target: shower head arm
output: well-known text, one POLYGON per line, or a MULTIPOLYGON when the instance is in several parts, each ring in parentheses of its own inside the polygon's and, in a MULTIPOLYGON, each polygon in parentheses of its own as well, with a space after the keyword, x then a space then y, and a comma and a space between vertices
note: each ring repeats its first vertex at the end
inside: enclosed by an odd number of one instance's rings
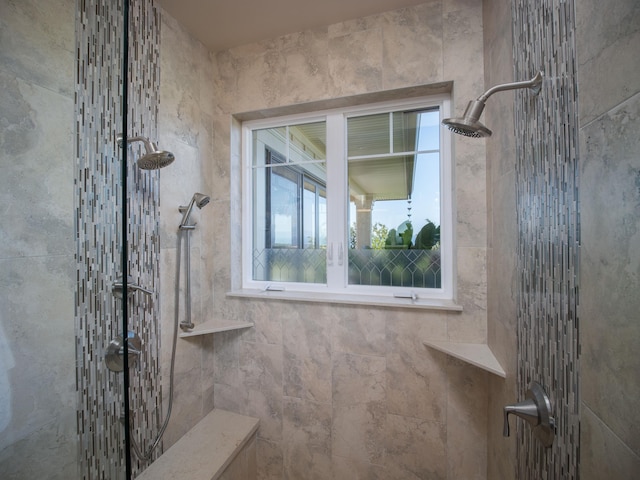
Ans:
MULTIPOLYGON (((142 142, 145 147, 145 151, 148 153, 156 152, 157 148, 154 143, 149 140, 148 138, 140 136, 136 136, 132 137, 127 137, 127 144, 131 144, 135 142, 142 142)), ((117 142, 119 147, 123 147, 123 134, 117 134, 117 142)))
POLYGON ((538 94, 541 88, 542 80, 542 72, 538 72, 531 80, 527 81, 516 82, 497 85, 487 90, 484 94, 479 97, 477 101, 484 103, 489 97, 495 93, 502 91, 526 88, 530 88, 534 94, 538 94))

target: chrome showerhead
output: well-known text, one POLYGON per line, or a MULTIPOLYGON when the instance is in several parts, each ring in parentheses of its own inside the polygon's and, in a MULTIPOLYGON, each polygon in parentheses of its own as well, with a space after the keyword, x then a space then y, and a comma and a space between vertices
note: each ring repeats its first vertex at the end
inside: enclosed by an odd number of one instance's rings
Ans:
POLYGON ((469 102, 462 118, 451 118, 443 120, 442 123, 450 129, 454 133, 474 138, 487 137, 491 136, 492 132, 478 120, 485 106, 485 103, 479 100, 469 102))
POLYGON ((452 132, 469 137, 479 138, 491 136, 492 132, 484 125, 479 120, 485 106, 487 99, 493 94, 500 91, 524 88, 529 88, 536 95, 540 92, 542 83, 542 73, 538 72, 530 81, 516 82, 494 86, 476 100, 469 102, 462 118, 450 118, 442 120, 442 124, 448 127, 452 132))
MULTIPOLYGON (((146 137, 138 136, 126 139, 128 144, 139 141, 143 143, 145 147, 145 154, 138 159, 137 164, 140 169, 147 170, 153 170, 162 168, 169 165, 176 159, 172 152, 158 150, 157 146, 146 137)), ((122 135, 118 133, 117 138, 118 145, 122 148, 122 135)))
POLYGON ((188 225, 189 218, 191 214, 194 204, 200 209, 202 208, 210 202, 210 197, 206 195, 199 193, 194 193, 194 194, 188 206, 180 206, 179 210, 183 215, 182 219, 179 226, 179 229, 186 229, 184 228, 192 229, 194 225, 188 225))

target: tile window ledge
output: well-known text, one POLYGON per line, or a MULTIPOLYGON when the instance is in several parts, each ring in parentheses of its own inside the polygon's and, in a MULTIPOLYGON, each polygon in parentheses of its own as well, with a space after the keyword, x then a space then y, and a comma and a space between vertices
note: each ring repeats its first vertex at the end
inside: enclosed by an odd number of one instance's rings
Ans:
POLYGON ((337 304, 350 304, 368 306, 413 308, 421 309, 453 311, 460 312, 463 310, 462 306, 450 300, 430 299, 423 299, 413 300, 410 298, 396 298, 388 296, 383 296, 355 294, 306 292, 296 291, 285 291, 250 289, 240 289, 227 292, 227 297, 237 297, 257 299, 270 299, 292 301, 337 304))
POLYGON ((452 342, 442 342, 430 341, 428 342, 423 342, 426 347, 429 347, 461 360, 505 379, 507 374, 487 344, 456 343, 452 342))
POLYGON ((255 324, 248 322, 232 322, 210 321, 199 324, 195 324, 194 328, 189 331, 183 331, 179 333, 179 338, 186 338, 190 337, 223 332, 243 329, 253 327, 255 324))

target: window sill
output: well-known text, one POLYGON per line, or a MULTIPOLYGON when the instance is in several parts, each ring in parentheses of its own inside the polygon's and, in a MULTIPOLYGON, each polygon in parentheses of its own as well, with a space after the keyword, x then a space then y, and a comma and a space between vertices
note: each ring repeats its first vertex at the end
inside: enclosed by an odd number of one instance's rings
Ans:
POLYGON ((430 347, 489 372, 505 379, 507 374, 487 344, 454 343, 452 342, 424 342, 425 346, 430 347))
POLYGON ((221 322, 211 321, 200 324, 196 324, 194 328, 189 331, 183 331, 179 333, 179 337, 184 338, 208 334, 212 334, 229 331, 253 327, 254 323, 244 322, 221 322))
POLYGON ((302 292, 296 291, 268 291, 256 289, 241 289, 227 292, 227 297, 236 297, 258 299, 267 299, 306 302, 341 304, 347 304, 371 306, 386 307, 396 307, 433 310, 462 311, 462 306, 450 300, 430 299, 423 299, 413 300, 409 298, 401 298, 385 297, 370 295, 354 294, 302 292))

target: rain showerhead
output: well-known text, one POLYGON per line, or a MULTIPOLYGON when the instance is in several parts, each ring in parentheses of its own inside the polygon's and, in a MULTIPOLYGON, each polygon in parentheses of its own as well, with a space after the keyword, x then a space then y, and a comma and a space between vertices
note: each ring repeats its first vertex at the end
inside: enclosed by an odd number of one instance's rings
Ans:
POLYGON ((478 120, 483 111, 485 106, 485 103, 479 100, 469 102, 462 118, 453 118, 445 119, 442 123, 448 127, 454 133, 470 137, 478 138, 491 136, 492 132, 478 120))
MULTIPOLYGON (((172 152, 158 150, 157 146, 146 137, 137 136, 135 137, 127 138, 127 143, 130 144, 139 141, 143 143, 145 147, 145 154, 138 159, 137 164, 140 169, 147 170, 153 170, 162 168, 169 165, 176 159, 172 152)), ((117 134, 117 140, 118 144, 121 148, 123 139, 121 134, 117 134)))
POLYGON ((206 195, 199 193, 194 193, 194 194, 188 206, 180 206, 179 210, 183 215, 182 219, 179 226, 179 229, 193 229, 193 225, 188 225, 189 218, 191 214, 194 204, 200 209, 202 208, 210 202, 210 197, 206 195))
POLYGON ((448 127, 454 133, 470 137, 478 138, 491 136, 492 132, 484 125, 479 120, 484 109, 486 100, 495 93, 500 91, 527 88, 531 89, 533 93, 537 95, 540 91, 542 82, 542 73, 538 72, 535 77, 528 81, 510 83, 494 86, 476 100, 469 102, 462 118, 450 118, 442 120, 442 124, 448 127))

